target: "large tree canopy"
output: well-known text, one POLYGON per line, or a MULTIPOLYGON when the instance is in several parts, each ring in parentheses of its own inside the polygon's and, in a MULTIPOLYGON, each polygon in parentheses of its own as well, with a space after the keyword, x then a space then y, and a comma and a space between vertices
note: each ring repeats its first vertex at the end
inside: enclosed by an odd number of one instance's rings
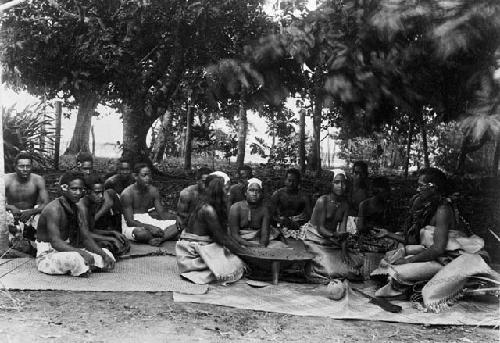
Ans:
POLYGON ((233 58, 241 54, 245 45, 268 33, 269 23, 258 0, 239 1, 235 0, 217 1, 213 0, 191 1, 171 0, 131 1, 112 0, 108 1, 82 0, 69 2, 53 0, 45 0, 26 4, 8 11, 3 18, 2 44, 3 48, 2 59, 7 66, 5 77, 12 84, 36 94, 45 94, 52 96, 62 90, 67 95, 73 95, 77 100, 82 92, 96 92, 103 100, 110 101, 123 110, 124 128, 124 153, 134 160, 146 156, 145 136, 150 126, 178 97, 189 97, 202 79, 192 75, 201 75, 205 66, 216 62, 222 58, 233 58))

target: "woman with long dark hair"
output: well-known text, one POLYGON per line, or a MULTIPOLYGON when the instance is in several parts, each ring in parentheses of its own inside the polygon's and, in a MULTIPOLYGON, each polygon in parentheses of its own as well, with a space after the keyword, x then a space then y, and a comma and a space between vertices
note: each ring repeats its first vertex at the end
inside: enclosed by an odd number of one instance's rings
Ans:
POLYGON ((246 251, 227 232, 227 211, 226 196, 229 185, 229 177, 221 172, 216 172, 209 175, 206 181, 206 192, 200 200, 196 208, 189 217, 188 224, 181 234, 176 246, 177 262, 182 276, 197 284, 204 284, 216 281, 224 283, 236 282, 244 275, 245 265, 235 253, 240 253, 246 251))
POLYGON ((376 296, 383 297, 405 297, 413 290, 415 285, 424 285, 421 292, 424 306, 429 310, 439 311, 442 307, 453 301, 459 296, 467 278, 475 274, 489 274, 498 277, 481 258, 484 243, 483 239, 475 235, 468 236, 461 226, 458 214, 450 199, 446 197, 447 193, 447 180, 445 174, 436 168, 426 168, 420 172, 420 176, 418 180, 418 194, 412 199, 408 223, 405 229, 405 236, 401 237, 382 231, 380 236, 389 236, 405 243, 404 247, 388 252, 376 270, 371 273, 372 277, 389 277, 389 283, 376 292, 376 296))

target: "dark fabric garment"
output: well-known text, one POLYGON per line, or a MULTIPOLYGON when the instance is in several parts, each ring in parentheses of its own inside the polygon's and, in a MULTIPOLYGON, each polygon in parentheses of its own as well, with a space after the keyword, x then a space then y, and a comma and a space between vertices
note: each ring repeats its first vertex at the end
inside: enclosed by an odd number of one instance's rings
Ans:
POLYGON ((71 245, 78 248, 82 244, 80 235, 80 231, 79 226, 81 221, 80 214, 76 205, 76 204, 71 203, 65 198, 62 195, 58 200, 66 216, 68 225, 69 239, 71 245))

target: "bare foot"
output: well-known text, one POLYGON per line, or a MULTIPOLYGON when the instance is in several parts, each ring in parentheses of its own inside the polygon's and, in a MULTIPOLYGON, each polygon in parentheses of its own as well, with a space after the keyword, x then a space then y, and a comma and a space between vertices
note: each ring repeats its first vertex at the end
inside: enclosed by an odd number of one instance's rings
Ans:
POLYGON ((164 239, 162 238, 154 238, 148 241, 148 243, 149 245, 154 246, 159 246, 163 243, 164 239))

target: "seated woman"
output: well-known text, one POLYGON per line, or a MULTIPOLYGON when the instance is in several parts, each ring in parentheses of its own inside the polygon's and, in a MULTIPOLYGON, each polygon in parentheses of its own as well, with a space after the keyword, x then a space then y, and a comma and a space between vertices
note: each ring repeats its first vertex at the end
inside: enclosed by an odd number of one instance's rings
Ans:
POLYGON ((252 246, 273 247, 284 246, 283 243, 274 241, 279 235, 279 231, 270 226, 270 213, 268 207, 263 204, 262 185, 262 181, 256 178, 251 178, 248 182, 246 193, 246 200, 240 201, 233 204, 230 209, 229 216, 229 225, 230 233, 239 244, 246 246, 252 246))
POLYGON ((347 217, 349 206, 346 197, 346 177, 344 173, 338 172, 333 179, 331 193, 321 196, 317 201, 313 210, 312 219, 301 228, 301 238, 303 239, 308 251, 315 255, 314 259, 310 263, 306 264, 305 272, 308 279, 313 282, 325 282, 332 278, 340 278, 359 274, 362 260, 347 251, 346 238, 347 237, 346 228, 347 217))
MULTIPOLYGON (((479 254, 484 246, 484 241, 479 237, 475 235, 468 237, 461 227, 456 213, 449 199, 445 197, 446 193, 446 177, 443 172, 435 168, 426 168, 420 172, 420 176, 418 180, 418 193, 412 203, 410 216, 411 222, 405 232, 405 238, 392 234, 388 235, 406 243, 404 247, 388 252, 380 264, 379 268, 372 272, 372 277, 389 276, 389 283, 378 290, 375 296, 382 297, 405 297, 415 284, 425 284, 422 290, 423 305, 429 310, 437 311, 458 297, 468 277, 475 274, 488 274, 498 277, 496 273, 489 268, 479 254)), ((382 236, 387 235, 387 231, 380 230, 382 236)))
POLYGON ((209 175, 206 181, 207 188, 199 203, 188 219, 188 225, 182 232, 176 246, 176 253, 178 266, 181 276, 197 284, 205 284, 213 282, 229 283, 238 281, 243 276, 246 267, 242 260, 234 254, 246 251, 236 240, 227 233, 227 212, 226 196, 229 186, 229 178, 221 177, 223 173, 217 172, 209 175))

